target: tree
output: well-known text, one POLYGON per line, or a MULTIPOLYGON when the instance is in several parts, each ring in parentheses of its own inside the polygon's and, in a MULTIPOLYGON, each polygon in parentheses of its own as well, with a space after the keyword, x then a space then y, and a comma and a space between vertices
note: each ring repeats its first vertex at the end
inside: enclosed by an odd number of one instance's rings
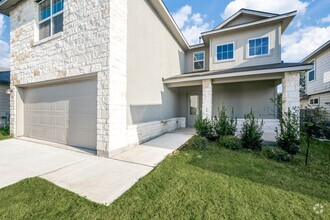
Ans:
POLYGON ((302 120, 302 124, 301 129, 302 127, 302 133, 305 134, 307 141, 307 146, 305 158, 305 165, 308 165, 309 154, 311 141, 315 138, 323 135, 323 131, 327 128, 323 125, 326 119, 326 112, 324 109, 320 108, 314 108, 314 109, 309 106, 308 106, 302 111, 303 115, 302 120))

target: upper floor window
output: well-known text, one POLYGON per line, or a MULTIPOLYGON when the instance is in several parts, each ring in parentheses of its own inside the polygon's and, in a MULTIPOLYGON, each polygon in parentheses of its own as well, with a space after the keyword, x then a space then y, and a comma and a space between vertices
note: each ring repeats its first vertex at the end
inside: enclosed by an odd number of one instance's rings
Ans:
POLYGON ((63 16, 64 0, 44 0, 39 3, 39 40, 46 38, 55 34, 63 31, 63 16))
POLYGON ((193 53, 193 60, 194 70, 203 70, 205 67, 205 52, 203 51, 201 52, 197 52, 193 53))
POLYGON ((308 72, 308 80, 310 81, 314 81, 315 79, 315 64, 313 63, 314 64, 314 68, 308 72))
POLYGON ((249 42, 249 55, 250 57, 262 55, 266 55, 269 54, 269 37, 262 37, 264 38, 250 39, 249 42))
POLYGON ((217 61, 231 60, 234 59, 234 43, 227 43, 229 44, 218 45, 217 48, 217 61))

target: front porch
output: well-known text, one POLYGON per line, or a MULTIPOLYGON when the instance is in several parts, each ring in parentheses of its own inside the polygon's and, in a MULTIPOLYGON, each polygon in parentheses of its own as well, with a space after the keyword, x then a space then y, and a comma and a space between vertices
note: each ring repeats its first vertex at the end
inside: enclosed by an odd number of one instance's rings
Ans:
POLYGON ((279 126, 278 113, 278 108, 274 102, 278 97, 278 86, 282 84, 282 111, 286 111, 290 108, 299 107, 299 86, 300 74, 307 68, 306 65, 292 68, 285 67, 275 70, 263 70, 223 73, 217 73, 211 72, 192 74, 186 74, 167 79, 163 82, 170 88, 176 88, 179 94, 180 116, 186 118, 188 128, 193 126, 195 121, 200 114, 205 118, 211 119, 218 114, 218 110, 225 106, 229 115, 233 111, 234 117, 238 118, 237 127, 237 136, 240 132, 244 121, 244 116, 252 110, 257 118, 264 121, 264 134, 263 139, 267 142, 274 142, 276 134, 275 128, 279 126))

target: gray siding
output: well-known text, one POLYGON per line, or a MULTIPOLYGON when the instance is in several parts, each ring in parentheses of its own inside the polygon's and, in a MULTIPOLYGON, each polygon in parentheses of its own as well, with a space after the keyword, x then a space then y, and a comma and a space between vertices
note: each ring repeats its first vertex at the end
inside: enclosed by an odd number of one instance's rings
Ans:
POLYGON ((254 111, 257 118, 270 119, 275 119, 275 106, 270 99, 274 99, 277 95, 275 83, 274 81, 257 81, 255 82, 234 83, 224 84, 219 84, 213 85, 213 110, 212 108, 213 115, 218 115, 218 108, 222 108, 223 103, 227 109, 231 111, 232 108, 234 108, 234 112, 236 117, 240 118, 244 118, 244 115, 248 113, 252 110, 254 111))
MULTIPOLYGON (((306 73, 306 90, 308 95, 316 94, 322 92, 330 91, 330 48, 328 48, 328 49, 318 55, 314 58, 315 66, 315 72, 316 76, 315 77, 315 81, 308 82, 308 73, 306 73)), ((307 61, 307 63, 309 62, 313 62, 313 59, 307 61)))
MULTIPOLYGON (((9 85, 0 84, 0 117, 4 116, 7 112, 9 115, 10 109, 10 95, 6 94, 6 90, 9 89, 9 85)), ((0 126, 2 123, 2 119, 0 122, 0 126)))
POLYGON ((169 89, 163 85, 162 79, 181 74, 184 70, 184 52, 170 33, 148 4, 142 0, 136 0, 132 1, 128 1, 128 67, 127 104, 127 125, 177 117, 179 113, 179 100, 177 91, 174 89, 169 89))

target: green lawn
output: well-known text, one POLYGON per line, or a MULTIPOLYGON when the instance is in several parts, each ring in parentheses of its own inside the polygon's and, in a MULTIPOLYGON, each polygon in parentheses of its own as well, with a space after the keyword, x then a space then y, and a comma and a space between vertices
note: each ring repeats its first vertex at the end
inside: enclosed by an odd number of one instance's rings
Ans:
POLYGON ((16 184, 0 190, 0 219, 56 219, 60 218, 91 219, 263 219, 330 219, 330 180, 329 173, 330 143, 314 143, 311 153, 310 165, 305 167, 302 153, 290 163, 280 163, 267 159, 261 153, 239 152, 219 147, 212 143, 206 151, 192 149, 188 146, 170 156, 154 170, 110 206, 98 205, 39 178, 28 179, 16 184), (318 203, 324 205, 324 212, 318 216, 313 210, 314 205, 318 203))

